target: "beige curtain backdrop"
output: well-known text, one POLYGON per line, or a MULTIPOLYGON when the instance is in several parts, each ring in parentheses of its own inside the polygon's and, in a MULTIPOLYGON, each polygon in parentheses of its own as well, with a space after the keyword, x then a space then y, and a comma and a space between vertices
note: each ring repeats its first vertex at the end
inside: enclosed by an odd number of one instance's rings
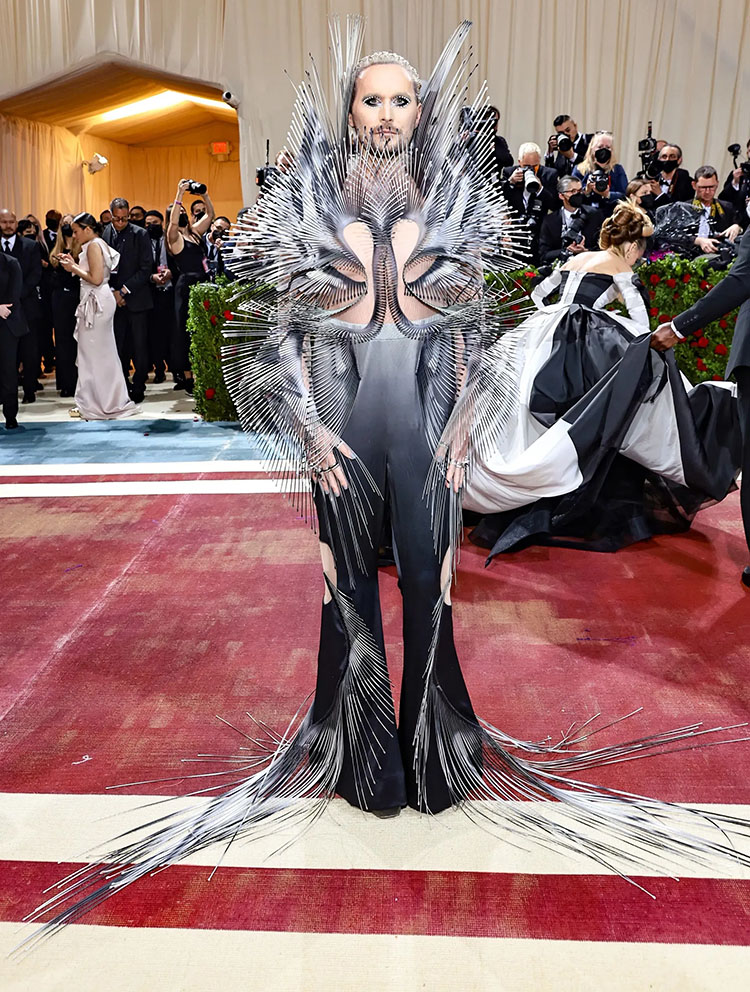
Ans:
MULTIPOLYGON (((544 143, 556 113, 570 112, 583 130, 613 129, 619 156, 630 175, 637 169, 636 141, 652 117, 656 135, 681 143, 689 170, 710 161, 724 175, 731 167, 726 144, 750 138, 750 0, 293 0, 66 0, 1 0, 0 11, 0 99, 48 81, 53 100, 55 77, 112 54, 132 62, 232 90, 240 98, 241 162, 245 201, 254 199, 254 169, 263 162, 267 137, 274 153, 283 145, 293 97, 290 80, 300 80, 311 51, 327 76, 327 15, 362 12, 368 19, 366 50, 386 48, 402 52, 424 73, 428 72, 450 32, 463 16, 474 20, 473 45, 482 78, 488 78, 490 97, 502 110, 501 130, 514 150, 525 139, 544 143)), ((64 184, 61 167, 49 154, 67 162, 73 153, 67 137, 43 135, 40 124, 21 135, 21 126, 4 121, 1 128, 3 161, 0 170, 0 199, 24 210, 14 197, 48 189, 51 197, 64 184)), ((145 177, 167 169, 167 156, 130 154, 116 168, 139 168, 145 177)), ((101 202, 94 183, 112 184, 102 173, 85 182, 85 194, 101 202)), ((163 199, 161 187, 147 189, 163 199)), ((167 177, 165 190, 180 176, 167 177)))

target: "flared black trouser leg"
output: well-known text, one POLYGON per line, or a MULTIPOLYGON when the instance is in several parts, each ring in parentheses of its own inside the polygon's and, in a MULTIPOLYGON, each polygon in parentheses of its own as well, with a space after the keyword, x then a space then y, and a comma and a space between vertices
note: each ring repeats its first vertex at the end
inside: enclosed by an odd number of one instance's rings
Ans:
MULTIPOLYGON (((398 731, 393 711, 387 720, 373 720, 378 744, 371 750, 376 786, 365 803, 355 789, 350 749, 358 743, 346 738, 344 765, 337 791, 351 802, 372 809, 406 805, 438 812, 454 802, 443 773, 434 732, 428 735, 430 742, 426 761, 420 762, 421 790, 415 763, 415 737, 428 684, 467 720, 475 719, 454 647, 450 605, 441 602, 441 571, 448 546, 447 526, 443 527, 436 550, 429 507, 423 492, 431 461, 416 387, 414 341, 372 341, 364 376, 343 436, 373 480, 380 493, 368 492, 370 507, 364 515, 364 532, 358 542, 362 559, 358 566, 352 541, 346 528, 339 528, 331 509, 332 498, 316 493, 321 540, 331 548, 336 565, 336 589, 347 596, 373 636, 386 664, 378 586, 378 550, 386 499, 390 508, 394 549, 403 601, 404 660, 398 731)), ((323 608, 314 719, 322 718, 330 709, 349 662, 346 626, 334 596, 323 608)), ((344 504, 353 499, 351 489, 338 498, 338 519, 345 519, 344 504)), ((357 475, 358 465, 341 458, 345 471, 357 475)))
POLYGON ((743 366, 735 369, 734 373, 738 384, 738 402, 743 446, 741 468, 742 472, 741 491, 741 507, 744 531, 747 544, 750 551, 750 367, 743 366))

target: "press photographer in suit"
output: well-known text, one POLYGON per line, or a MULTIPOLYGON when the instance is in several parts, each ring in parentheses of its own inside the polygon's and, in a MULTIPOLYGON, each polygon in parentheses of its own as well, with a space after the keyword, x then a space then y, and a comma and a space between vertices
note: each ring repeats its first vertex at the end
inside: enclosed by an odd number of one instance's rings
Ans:
POLYGON ((153 307, 151 288, 151 276, 154 270, 154 260, 150 237, 146 230, 129 222, 129 205, 127 200, 117 197, 111 203, 112 222, 105 227, 102 238, 121 255, 118 269, 110 275, 110 286, 115 296, 116 306, 114 330, 118 351, 131 398, 137 404, 144 399, 146 380, 150 367, 148 341, 148 313, 153 307), (132 387, 129 382, 129 369, 132 357, 134 368, 132 387))
MULTIPOLYGON (((741 239, 736 260, 725 278, 690 308, 677 316, 671 322, 660 325, 652 336, 652 345, 656 350, 664 351, 698 331, 712 321, 740 306, 725 377, 734 376, 738 386, 738 401, 743 440, 741 506, 746 542, 750 551, 750 238, 746 235, 741 239)), ((741 581, 750 589, 750 566, 745 566, 741 581)))
POLYGON ((15 213, 8 209, 1 209, 0 214, 0 247, 4 253, 12 255, 20 265, 23 281, 20 303, 28 330, 23 332, 18 344, 18 360, 23 363, 23 403, 31 403, 36 401, 37 375, 39 360, 37 330, 41 315, 41 306, 39 288, 42 276, 42 261, 41 246, 34 240, 17 235, 17 219, 15 213))
POLYGON ((1 250, 0 255, 0 398, 7 429, 17 428, 18 398, 17 373, 19 340, 28 333, 28 329, 21 304, 23 277, 19 262, 9 253, 1 250))
POLYGON ((534 263, 538 262, 538 249, 539 235, 542 222, 548 212, 555 209, 558 202, 557 191, 558 172, 541 165, 541 149, 534 143, 528 142, 519 146, 518 165, 504 168, 502 174, 501 190, 507 201, 516 213, 527 225, 531 233, 531 253, 534 263))
POLYGON ((582 185, 579 179, 571 176, 561 176, 557 184, 558 194, 561 205, 560 209, 546 215, 542 222, 539 239, 539 258, 541 264, 549 264, 559 259, 565 260, 580 252, 597 250, 599 234, 605 218, 604 212, 597 207, 584 204, 582 185))

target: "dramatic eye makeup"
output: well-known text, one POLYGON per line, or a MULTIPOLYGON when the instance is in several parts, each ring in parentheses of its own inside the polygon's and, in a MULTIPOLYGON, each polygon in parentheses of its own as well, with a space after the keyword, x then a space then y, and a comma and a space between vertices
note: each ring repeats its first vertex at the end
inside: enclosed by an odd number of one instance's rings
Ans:
MULTIPOLYGON (((399 94, 391 99, 391 103, 398 107, 406 107, 412 102, 410 97, 404 94, 399 94)), ((362 99, 362 103, 369 107, 378 107, 382 102, 382 97, 375 95, 368 95, 362 99)))

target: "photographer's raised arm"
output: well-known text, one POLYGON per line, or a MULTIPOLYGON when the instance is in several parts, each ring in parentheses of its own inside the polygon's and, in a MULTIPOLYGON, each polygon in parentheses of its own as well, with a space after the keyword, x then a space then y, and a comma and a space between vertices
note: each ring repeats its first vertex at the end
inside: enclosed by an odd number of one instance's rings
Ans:
POLYGON ((210 197, 208 190, 202 195, 206 206, 206 211, 199 221, 192 226, 192 231, 202 237, 208 230, 215 217, 215 209, 210 197))

